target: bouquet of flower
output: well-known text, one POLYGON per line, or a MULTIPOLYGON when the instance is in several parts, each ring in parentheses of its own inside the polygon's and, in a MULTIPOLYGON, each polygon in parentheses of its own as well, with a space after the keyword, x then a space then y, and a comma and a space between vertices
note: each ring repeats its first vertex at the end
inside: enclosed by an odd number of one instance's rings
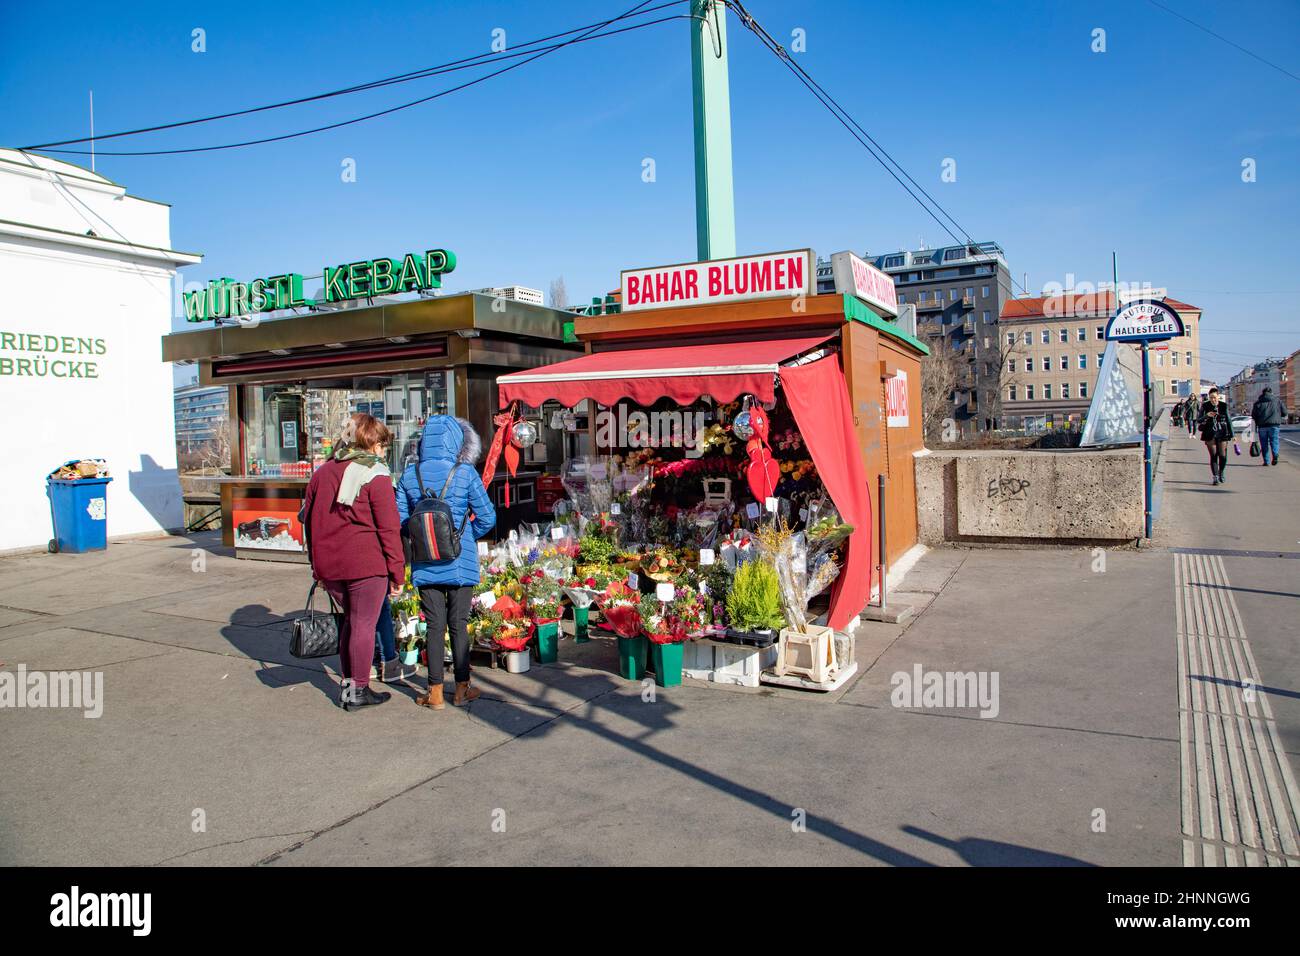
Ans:
POLYGON ((837 545, 854 532, 854 527, 842 521, 838 511, 829 500, 822 498, 815 502, 811 502, 808 507, 808 523, 805 534, 810 549, 820 552, 824 552, 837 545))
POLYGON ((511 619, 507 618, 501 620, 492 639, 494 644, 502 650, 516 652, 524 650, 531 638, 531 623, 521 619, 511 619))
POLYGON ((620 636, 626 638, 632 638, 638 636, 641 632, 642 623, 638 602, 625 596, 613 599, 602 605, 602 611, 606 623, 620 636))
POLYGON ((499 612, 488 610, 483 610, 473 615, 467 625, 467 630, 471 639, 477 645, 490 647, 494 645, 496 635, 503 625, 505 619, 499 612))
POLYGON ((546 623, 557 620, 561 615, 561 594, 560 587, 543 573, 534 573, 526 583, 528 589, 525 605, 528 617, 535 623, 546 623))
POLYGON ((754 558, 757 552, 752 535, 744 529, 740 529, 735 532, 726 536, 719 546, 719 556, 729 571, 735 572, 739 566, 754 558))
POLYGON ((668 616, 671 621, 680 623, 688 635, 697 632, 704 626, 707 614, 705 604, 705 598, 694 589, 680 583, 675 589, 674 599, 668 606, 668 616))

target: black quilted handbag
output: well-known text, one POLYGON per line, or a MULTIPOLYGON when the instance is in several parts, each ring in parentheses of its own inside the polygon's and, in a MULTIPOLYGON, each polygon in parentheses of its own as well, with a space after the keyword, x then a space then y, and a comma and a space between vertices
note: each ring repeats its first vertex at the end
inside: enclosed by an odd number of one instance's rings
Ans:
POLYGON ((296 658, 308 659, 332 656, 339 654, 339 637, 343 616, 331 597, 329 613, 317 612, 311 604, 318 582, 313 582, 308 594, 305 614, 293 622, 289 652, 296 658))

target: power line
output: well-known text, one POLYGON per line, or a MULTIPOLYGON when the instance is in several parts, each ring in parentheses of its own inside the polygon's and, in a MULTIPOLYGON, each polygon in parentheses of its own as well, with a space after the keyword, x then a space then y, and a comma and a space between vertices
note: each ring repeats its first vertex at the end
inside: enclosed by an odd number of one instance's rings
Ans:
POLYGON ((1300 81, 1300 76, 1266 59, 1261 56, 1174 10, 1155 0, 1147 0, 1150 4, 1178 18, 1224 43, 1229 45, 1294 80, 1300 81))
MULTIPOLYGON (((25 147, 23 149, 53 151, 53 148, 87 142, 94 142, 190 126, 263 112, 360 92, 529 55, 539 51, 527 49, 559 38, 609 25, 615 20, 608 20, 575 28, 512 46, 511 52, 481 54, 344 88, 284 101, 209 116, 105 134, 54 141, 25 147)), ((679 4, 684 0, 673 0, 635 13, 640 17, 679 4)), ((547 48, 548 52, 560 48, 564 43, 547 48)), ((620 20, 630 16, 630 12, 614 19, 620 20)))
MULTIPOLYGON (((668 16, 601 33, 596 32, 607 26, 631 16, 649 1, 645 0, 630 11, 599 24, 581 36, 543 49, 526 59, 454 87, 383 110, 314 128, 257 139, 211 146, 158 150, 128 151, 111 151, 95 150, 98 156, 140 156, 173 155, 208 152, 239 148, 293 139, 356 124, 411 108, 476 85, 535 61, 560 49, 589 40, 602 39, 678 19, 691 17, 684 15, 668 16)), ((89 150, 53 149, 42 149, 41 152, 83 155, 89 155, 89 150)))
MULTIPOLYGON (((903 188, 916 203, 959 245, 975 246, 973 238, 938 201, 933 198, 897 160, 848 113, 802 66, 798 65, 780 43, 775 40, 737 0, 724 0, 736 12, 742 23, 769 51, 773 53, 831 114, 903 188), (929 201, 929 206, 899 177, 899 172, 929 201), (958 235, 936 213, 937 209, 965 238, 958 235)), ((1027 295, 1031 294, 1008 270, 1009 281, 1027 295)))
MULTIPOLYGON (((753 33, 766 48, 776 56, 831 114, 935 221, 959 245, 964 241, 918 196, 873 147, 874 140, 869 137, 865 138, 854 128, 855 122, 809 75, 794 63, 781 45, 773 39, 741 5, 733 0, 728 0, 728 5, 735 9, 743 25, 753 33)), ((943 213, 942 207, 931 199, 933 205, 943 213)), ((906 171, 894 161, 895 166, 906 175, 906 171)), ((962 228, 953 221, 954 227, 962 228)))
MULTIPOLYGON (((914 186, 923 194, 935 208, 965 236, 966 243, 973 244, 970 234, 906 171, 880 143, 876 140, 801 66, 793 60, 785 50, 738 2, 728 4, 735 7, 743 25, 753 33, 798 76, 813 87, 855 128, 914 186)), ((958 244, 963 241, 941 222, 941 226, 958 244)))

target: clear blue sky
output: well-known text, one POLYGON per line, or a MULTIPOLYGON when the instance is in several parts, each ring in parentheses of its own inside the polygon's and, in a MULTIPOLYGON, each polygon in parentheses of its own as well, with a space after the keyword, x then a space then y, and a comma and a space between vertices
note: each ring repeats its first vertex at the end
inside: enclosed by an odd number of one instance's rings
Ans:
MULTIPOLYGON (((1148 282, 1204 309, 1203 374, 1224 379, 1247 361, 1300 348, 1300 82, 1142 0, 877 3, 750 1, 749 11, 788 47, 795 27, 807 32, 801 63, 939 200, 974 239, 1001 242, 1017 279, 1036 291, 1049 282, 1109 280, 1112 248, 1125 281, 1148 282), (944 158, 956 159, 957 182, 939 181, 944 158), (1091 52, 1094 28, 1106 30, 1106 53, 1091 52), (1257 182, 1242 183, 1241 162, 1257 163, 1257 182)), ((466 91, 381 119, 289 142, 215 153, 157 157, 100 157, 96 168, 136 194, 172 203, 172 245, 206 256, 185 278, 252 277, 435 246, 454 248, 461 262, 448 288, 520 283, 543 289, 562 275, 575 302, 616 286, 620 268, 695 258, 688 25, 680 20, 610 39, 575 46, 466 91), (341 182, 341 163, 356 160, 357 182, 341 182), (655 159, 656 182, 641 181, 644 158, 655 159)), ((0 16, 0 144, 16 146, 86 133, 88 89, 93 89, 100 134, 305 95, 486 52, 497 27, 514 44, 623 13, 632 1, 319 3, 223 4, 189 10, 175 3, 5 4, 0 16), (191 52, 191 30, 206 30, 207 53, 191 52)), ((729 23, 738 244, 742 253, 810 245, 823 255, 845 248, 878 252, 951 240, 732 16, 729 23)), ((209 145, 321 125, 432 93, 475 74, 462 72, 229 122, 100 144, 103 150, 209 145)), ((1258 55, 1300 76, 1300 5, 1290 0, 1160 1, 1258 55)))

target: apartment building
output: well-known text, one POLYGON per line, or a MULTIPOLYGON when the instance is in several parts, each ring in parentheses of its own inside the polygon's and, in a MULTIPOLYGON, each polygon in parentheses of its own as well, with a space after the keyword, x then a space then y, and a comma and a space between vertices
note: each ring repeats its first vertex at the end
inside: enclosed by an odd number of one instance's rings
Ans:
POLYGON ((536 305, 545 305, 543 291, 521 286, 514 285, 504 287, 493 287, 470 290, 476 293, 497 297, 508 300, 518 301, 536 305))
POLYGON ((1294 421, 1300 418, 1300 408, 1297 404, 1296 384, 1297 366, 1300 362, 1300 349, 1288 355, 1284 362, 1280 396, 1289 414, 1290 420, 1294 421))
MULTIPOLYGON (((951 415, 962 435, 997 428, 1002 414, 1000 369, 1003 363, 997 324, 1005 302, 1012 297, 1010 273, 1002 247, 994 241, 874 255, 864 254, 863 258, 894 278, 899 303, 915 305, 918 336, 932 348, 932 360, 949 364, 954 385, 950 393, 951 415)), ((835 291, 830 261, 819 258, 817 265, 817 292, 835 291)))
POLYGON ((1232 376, 1223 388, 1225 399, 1234 414, 1247 414, 1265 387, 1269 387, 1287 405, 1288 411, 1292 410, 1291 404, 1286 401, 1287 389, 1287 359, 1270 358, 1243 369, 1232 376))
MULTIPOLYGON (((1097 293, 1011 299, 1004 304, 998 326, 1002 349, 1001 388, 1005 427, 1030 429, 1078 427, 1087 412, 1107 345, 1104 335, 1106 323, 1115 310, 1115 296, 1109 291, 1097 293)), ((1187 335, 1151 347, 1150 359, 1152 386, 1157 403, 1170 403, 1199 389, 1199 308, 1168 297, 1164 299, 1182 318, 1187 335)))
POLYGON ((174 387, 175 432, 178 451, 183 454, 201 450, 217 440, 222 432, 228 427, 228 402, 229 388, 225 386, 203 386, 196 383, 174 387))

